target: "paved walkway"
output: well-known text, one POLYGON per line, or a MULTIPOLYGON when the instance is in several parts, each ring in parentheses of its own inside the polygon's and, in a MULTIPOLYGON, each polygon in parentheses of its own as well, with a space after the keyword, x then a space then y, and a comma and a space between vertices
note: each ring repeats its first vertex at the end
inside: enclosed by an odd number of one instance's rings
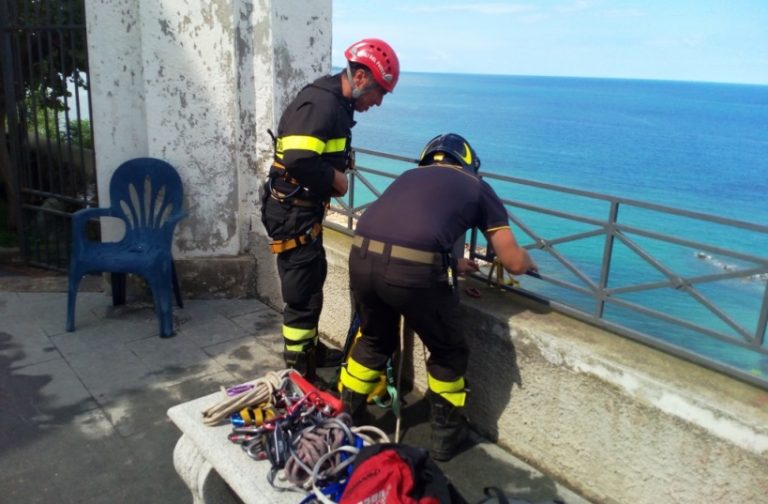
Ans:
MULTIPOLYGON (((76 332, 65 333, 66 277, 0 261, 0 497, 0 501, 10 503, 108 504, 129 503, 191 503, 191 496, 173 468, 172 452, 180 433, 165 415, 170 406, 212 393, 221 387, 260 377, 267 371, 282 368, 279 313, 255 300, 189 300, 174 312, 177 337, 161 340, 151 303, 133 301, 122 307, 111 307, 111 298, 102 291, 100 278, 89 278, 81 288, 77 305, 76 332)), ((478 439, 478 444, 441 467, 471 503, 481 500, 483 486, 496 485, 521 498, 536 503, 558 497, 570 504, 586 502, 488 442, 478 439)), ((428 438, 427 409, 423 401, 417 401, 405 410, 403 442, 424 446, 428 438)), ((264 463, 252 461, 243 454, 243 464, 264 463)))

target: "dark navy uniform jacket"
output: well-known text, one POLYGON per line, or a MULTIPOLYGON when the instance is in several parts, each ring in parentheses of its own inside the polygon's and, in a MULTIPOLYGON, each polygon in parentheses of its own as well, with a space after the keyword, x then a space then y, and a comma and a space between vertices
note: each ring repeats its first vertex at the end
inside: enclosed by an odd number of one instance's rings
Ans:
MULTIPOLYGON (((278 127, 275 154, 275 161, 284 166, 290 176, 306 189, 303 197, 319 200, 328 200, 331 195, 334 169, 345 171, 350 150, 351 128, 355 125, 353 103, 342 95, 341 74, 320 78, 300 91, 283 113, 278 127)), ((286 185, 285 181, 276 180, 275 187, 283 192, 289 192, 296 186, 286 185)))
POLYGON ((371 239, 421 250, 435 252, 449 252, 460 237, 470 228, 477 227, 485 233, 499 229, 509 227, 507 214, 502 202, 490 186, 477 176, 461 168, 447 165, 433 165, 411 169, 401 174, 371 206, 363 213, 356 227, 356 234, 371 239))

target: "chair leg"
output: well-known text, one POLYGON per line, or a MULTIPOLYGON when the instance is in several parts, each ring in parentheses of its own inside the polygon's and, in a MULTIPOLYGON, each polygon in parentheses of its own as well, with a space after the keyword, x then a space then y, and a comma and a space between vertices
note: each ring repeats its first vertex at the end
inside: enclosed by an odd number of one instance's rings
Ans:
POLYGON ((113 304, 115 306, 124 305, 126 301, 127 281, 127 273, 111 273, 112 292, 113 304))
POLYGON ((173 291, 178 308, 183 308, 183 301, 181 295, 180 287, 179 285, 177 273, 175 267, 175 265, 172 261, 171 265, 172 273, 173 291))
POLYGON ((173 329, 173 317, 172 312, 173 306, 171 288, 172 280, 168 274, 164 275, 159 272, 151 279, 147 279, 153 296, 156 314, 159 322, 159 330, 161 338, 169 338, 174 336, 173 329))
POLYGON ((75 330, 75 312, 77 292, 81 278, 81 275, 75 274, 69 274, 67 304, 67 312, 66 329, 69 333, 75 330))
POLYGON ((160 321, 160 338, 169 338, 174 336, 173 326, 172 303, 169 291, 169 295, 164 307, 161 306, 159 317, 160 321))

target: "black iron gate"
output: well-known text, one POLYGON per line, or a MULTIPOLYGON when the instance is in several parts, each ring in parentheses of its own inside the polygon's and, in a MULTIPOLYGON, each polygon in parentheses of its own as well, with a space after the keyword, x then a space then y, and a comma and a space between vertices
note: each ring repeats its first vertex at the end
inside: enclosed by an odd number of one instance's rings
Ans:
POLYGON ((27 262, 48 268, 63 269, 67 267, 70 239, 70 214, 86 206, 97 206, 97 197, 90 109, 84 0, 0 0, 0 131, 4 140, 0 154, 0 167, 3 171, 3 191, 16 220, 21 254, 27 262))

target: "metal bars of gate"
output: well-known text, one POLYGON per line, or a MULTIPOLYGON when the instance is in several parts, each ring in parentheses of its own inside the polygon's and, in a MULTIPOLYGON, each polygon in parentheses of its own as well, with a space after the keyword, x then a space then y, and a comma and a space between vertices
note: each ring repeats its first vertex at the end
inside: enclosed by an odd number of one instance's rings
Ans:
POLYGON ((9 128, 9 149, 17 199, 18 227, 22 255, 29 263, 56 269, 65 269, 68 264, 70 216, 73 212, 87 206, 97 206, 89 95, 87 88, 87 49, 84 5, 83 0, 0 0, 0 45, 5 103, 9 128))
MULTIPOLYGON (((524 287, 505 285, 500 286, 545 303, 556 310, 764 388, 768 388, 768 348, 766 344, 766 327, 768 323, 768 256, 763 255, 768 243, 768 226, 704 213, 518 178, 483 172, 482 176, 500 194, 515 194, 526 188, 551 192, 559 198, 572 197, 606 205, 608 213, 594 215, 556 209, 511 198, 502 198, 518 239, 540 264, 540 278, 525 277, 524 287), (753 239, 751 250, 745 251, 662 231, 662 225, 676 218, 694 222, 699 230, 715 225, 729 233, 743 230, 753 239), (761 369, 719 357, 718 351, 702 354, 697 347, 700 342, 682 337, 672 342, 662 332, 675 331, 674 327, 702 337, 717 340, 725 353, 740 347, 754 353, 761 369), (734 303, 730 283, 735 280, 752 287, 754 306, 747 314, 756 321, 752 329, 748 329, 743 321, 729 314, 723 304, 734 303), (611 275, 618 256, 632 256, 660 278, 649 280, 645 278, 612 286, 611 275), (680 292, 713 317, 723 328, 682 317, 660 299, 680 292), (698 268, 711 267, 715 272, 682 272, 678 265, 669 265, 667 256, 680 250, 694 251, 689 255, 701 260, 698 268), (572 261, 564 247, 592 239, 603 240, 593 256, 572 261), (625 212, 646 212, 655 216, 656 229, 619 219, 620 211, 625 212), (539 230, 534 222, 546 217, 587 227, 572 233, 573 225, 539 230), (662 293, 657 304, 634 301, 624 296, 662 293), (716 282, 719 290, 717 300, 701 289, 716 282), (622 317, 605 315, 608 308, 625 310, 629 315, 622 317), (656 320, 655 324, 636 324, 638 316, 656 320), (624 248, 622 253, 616 252, 619 244, 624 248), (544 285, 554 286, 556 290, 546 289, 544 285), (714 257, 724 260, 715 264, 714 257)), ((351 173, 347 196, 334 199, 326 226, 351 235, 357 219, 399 173, 366 167, 359 164, 351 173)), ((470 238, 469 257, 490 262, 494 256, 474 229, 470 238)), ((372 161, 388 159, 400 162, 400 171, 415 166, 417 160, 365 149, 355 149, 372 161)))

